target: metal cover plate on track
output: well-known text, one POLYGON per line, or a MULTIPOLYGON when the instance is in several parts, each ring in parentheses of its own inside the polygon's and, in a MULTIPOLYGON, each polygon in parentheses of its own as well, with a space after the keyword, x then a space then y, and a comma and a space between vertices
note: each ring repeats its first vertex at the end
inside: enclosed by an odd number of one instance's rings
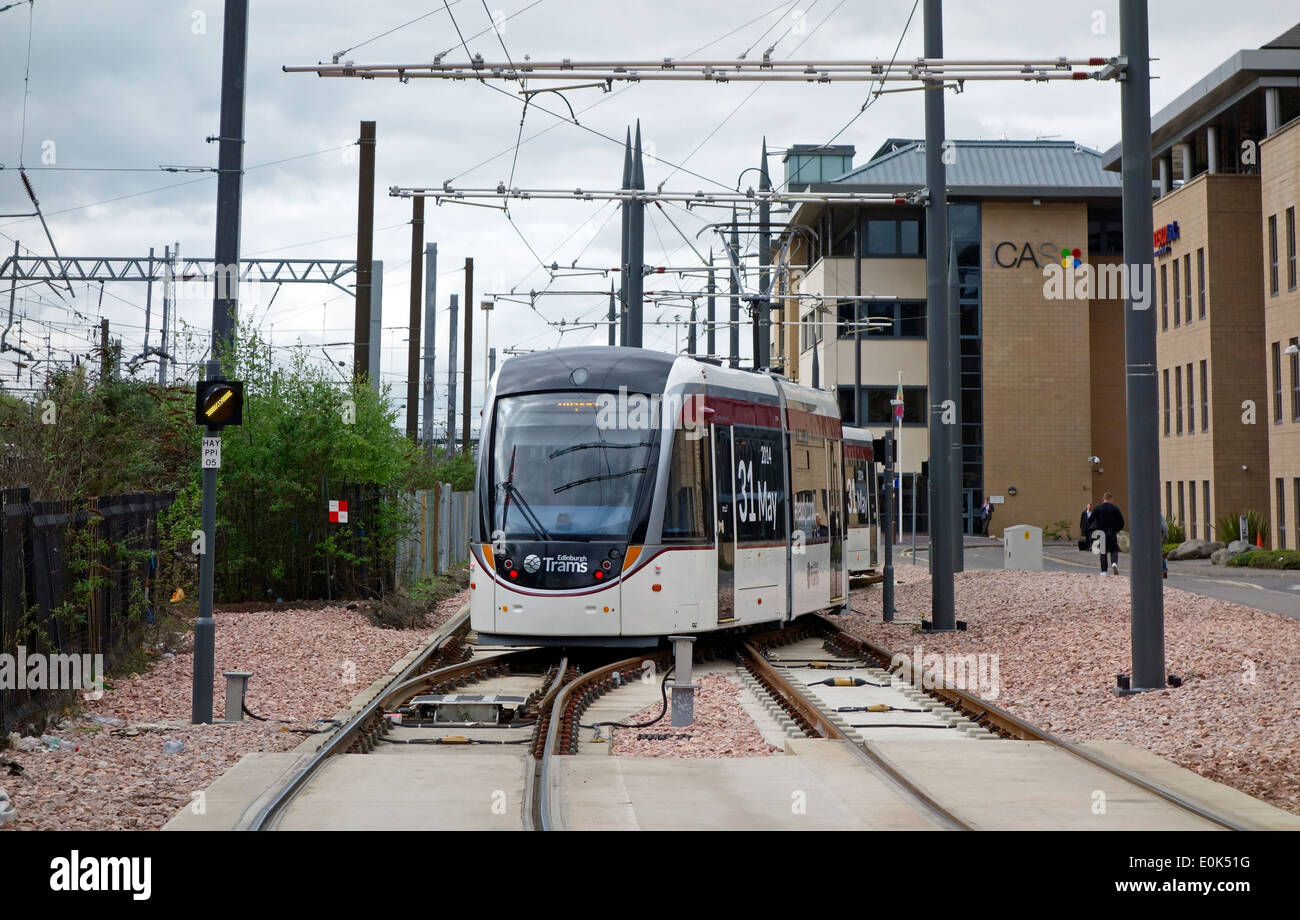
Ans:
POLYGON ((412 709, 418 711, 421 718, 444 723, 498 723, 510 721, 516 712, 525 703, 526 698, 522 696, 491 694, 431 694, 415 697, 409 704, 412 709))

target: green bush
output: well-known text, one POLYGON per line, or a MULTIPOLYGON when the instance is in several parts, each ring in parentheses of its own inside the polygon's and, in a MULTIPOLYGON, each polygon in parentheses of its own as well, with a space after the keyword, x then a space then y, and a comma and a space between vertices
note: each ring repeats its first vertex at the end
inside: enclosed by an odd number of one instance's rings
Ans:
POLYGON ((1253 510, 1237 511, 1221 516, 1216 522, 1216 539, 1228 543, 1240 539, 1245 539, 1252 544, 1256 543, 1257 539, 1261 534, 1266 543, 1268 539, 1269 526, 1266 516, 1261 512, 1253 510), (1248 536, 1244 538, 1240 536, 1238 519, 1243 513, 1247 519, 1247 526, 1248 536))
POLYGON ((1177 542, 1169 542, 1162 545, 1162 556, 1167 557, 1170 551, 1171 551, 1181 544, 1177 542))
MULTIPOLYGON (((289 590, 291 572, 318 571, 333 558, 350 564, 386 565, 398 533, 412 524, 396 500, 399 494, 449 481, 457 491, 473 488, 473 456, 444 457, 440 448, 432 458, 402 435, 395 408, 365 382, 341 379, 335 368, 308 361, 304 350, 290 350, 288 361, 271 362, 271 348, 253 329, 238 327, 234 347, 221 358, 226 376, 245 383, 243 425, 224 429, 218 500, 219 591, 233 601, 232 573, 247 572, 289 590), (310 540, 310 560, 288 535, 303 537, 335 486, 341 482, 378 484, 380 502, 365 522, 364 540, 356 540, 359 528, 348 525, 310 540)), ((34 498, 57 500, 136 491, 177 491, 177 502, 161 515, 157 580, 166 597, 178 586, 192 596, 197 580, 196 558, 191 550, 192 532, 200 527, 201 471, 199 467, 200 428, 193 421, 193 388, 164 387, 133 378, 129 366, 119 375, 100 380, 93 363, 51 375, 43 390, 27 401, 0 392, 0 441, 4 446, 0 487, 30 486, 34 498)))
POLYGON ((197 473, 200 431, 193 423, 193 393, 178 387, 161 387, 146 381, 114 377, 101 380, 84 365, 53 373, 29 403, 0 392, 0 440, 4 445, 4 460, 0 470, 0 487, 29 486, 34 499, 62 500, 136 491, 165 491, 179 489, 197 473))
POLYGON ((1228 566, 1245 567, 1300 570, 1300 551, 1294 550, 1261 550, 1257 549, 1239 554, 1227 562, 1228 566))
POLYGON ((1068 541, 1072 539, 1071 534, 1071 523, 1067 520, 1058 520, 1044 529, 1043 536, 1045 540, 1063 540, 1068 541))
POLYGON ((1185 529, 1183 524, 1179 522, 1176 518, 1172 517, 1167 519, 1168 535, 1167 540, 1175 545, 1178 545, 1186 541, 1185 529))

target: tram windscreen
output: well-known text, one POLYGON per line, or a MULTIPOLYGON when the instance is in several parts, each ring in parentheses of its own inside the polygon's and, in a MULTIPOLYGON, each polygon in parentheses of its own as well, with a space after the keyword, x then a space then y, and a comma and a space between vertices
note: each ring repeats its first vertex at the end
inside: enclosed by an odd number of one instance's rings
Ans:
POLYGON ((505 397, 496 403, 492 464, 492 528, 512 540, 619 540, 627 537, 640 488, 651 465, 658 404, 638 394, 623 397, 629 406, 619 413, 614 395, 566 392, 505 397), (644 399, 641 412, 631 411, 644 399))

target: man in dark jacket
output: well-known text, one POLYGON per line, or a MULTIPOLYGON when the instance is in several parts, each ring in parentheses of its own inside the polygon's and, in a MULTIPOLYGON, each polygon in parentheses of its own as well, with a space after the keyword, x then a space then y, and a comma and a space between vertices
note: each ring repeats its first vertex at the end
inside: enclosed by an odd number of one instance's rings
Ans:
POLYGON ((1100 557, 1101 575, 1107 575, 1107 557, 1109 556, 1111 574, 1118 574, 1118 555, 1119 551, 1117 538, 1118 534, 1124 527, 1124 518, 1117 506, 1112 503, 1112 493, 1108 491, 1103 495, 1103 502, 1091 510, 1088 523, 1090 531, 1101 531, 1104 535, 1103 551, 1100 557))
POLYGON ((990 524, 993 513, 993 507, 990 499, 987 496, 985 502, 981 507, 979 513, 979 517, 982 535, 988 538, 990 524))

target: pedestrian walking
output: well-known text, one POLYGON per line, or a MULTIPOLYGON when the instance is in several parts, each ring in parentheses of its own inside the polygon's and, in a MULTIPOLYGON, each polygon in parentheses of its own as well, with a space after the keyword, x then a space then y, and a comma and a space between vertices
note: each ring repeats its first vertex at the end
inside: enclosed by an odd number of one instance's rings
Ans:
POLYGON ((993 514, 993 508, 990 498, 986 496, 985 503, 980 507, 979 517, 983 537, 989 537, 989 530, 991 518, 993 514))
POLYGON ((1089 512, 1088 522, 1090 531, 1100 531, 1104 534, 1100 562, 1102 576, 1107 574, 1107 562, 1109 556, 1109 568, 1110 574, 1118 574, 1118 533, 1124 528, 1125 520, 1120 510, 1112 501, 1113 495, 1108 490, 1103 497, 1103 501, 1089 512))

